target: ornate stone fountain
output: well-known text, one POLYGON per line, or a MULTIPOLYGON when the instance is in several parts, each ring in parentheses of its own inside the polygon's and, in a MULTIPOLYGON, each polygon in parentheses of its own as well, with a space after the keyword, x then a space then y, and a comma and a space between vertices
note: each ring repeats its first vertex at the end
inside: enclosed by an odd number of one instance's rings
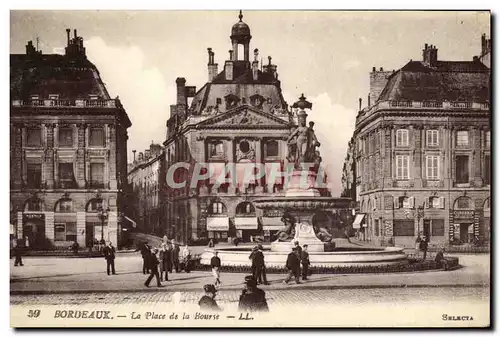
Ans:
MULTIPOLYGON (((271 250, 264 252, 267 265, 283 267, 288 253, 292 251, 293 244, 298 241, 301 246, 307 243, 312 266, 384 265, 398 263, 404 263, 407 259, 402 248, 390 247, 368 247, 337 250, 330 234, 320 228, 313 228, 313 218, 318 211, 335 210, 347 210, 352 199, 322 196, 318 188, 319 179, 323 179, 320 173, 321 156, 317 149, 320 145, 313 129, 313 121, 306 126, 307 113, 304 109, 312 109, 312 103, 308 102, 303 94, 292 107, 297 109, 298 126, 291 134, 288 139, 288 163, 292 164, 293 168, 289 174, 284 197, 277 197, 256 199, 252 202, 257 208, 265 210, 278 210, 284 213, 282 219, 285 225, 285 229, 279 232, 275 241, 271 243, 271 250), (318 238, 317 234, 322 235, 322 241, 318 238)), ((218 250, 222 265, 251 265, 248 256, 250 251, 243 248, 223 248, 218 250)), ((210 264, 211 250, 207 250, 202 256, 202 264, 210 264)))

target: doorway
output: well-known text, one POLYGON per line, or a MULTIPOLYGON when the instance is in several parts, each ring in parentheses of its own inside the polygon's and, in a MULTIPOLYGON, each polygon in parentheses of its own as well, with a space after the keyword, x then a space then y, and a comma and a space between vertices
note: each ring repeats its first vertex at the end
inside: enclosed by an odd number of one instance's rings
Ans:
POLYGON ((426 219, 423 223, 423 236, 424 236, 428 239, 426 240, 430 240, 430 236, 431 232, 430 227, 431 227, 430 220, 426 219))
POLYGON ((23 238, 25 239, 25 244, 31 249, 39 249, 44 248, 45 244, 45 220, 30 220, 25 222, 23 226, 23 238), (27 243, 26 241, 27 237, 27 243))
POLYGON ((94 230, 95 224, 93 223, 88 223, 86 224, 85 237, 85 241, 86 247, 92 247, 94 244, 94 230))
POLYGON ((468 243, 473 241, 473 224, 471 223, 461 223, 460 226, 460 239, 462 242, 463 243, 468 243))

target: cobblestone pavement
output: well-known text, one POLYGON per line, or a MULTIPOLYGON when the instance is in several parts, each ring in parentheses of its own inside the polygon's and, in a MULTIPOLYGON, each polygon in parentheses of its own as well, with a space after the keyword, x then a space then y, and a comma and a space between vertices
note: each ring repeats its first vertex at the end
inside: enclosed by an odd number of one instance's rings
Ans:
MULTIPOLYGON (((402 303, 408 302, 431 303, 444 300, 451 302, 480 302, 489 301, 489 287, 457 288, 434 288, 404 288, 382 289, 352 289, 320 290, 316 289, 304 290, 267 290, 266 294, 270 308, 298 304, 305 306, 314 306, 320 303, 331 303, 352 305, 357 303, 362 304, 369 302, 388 303, 395 301, 402 303)), ((61 305, 101 304, 114 305, 171 304, 175 301, 182 304, 196 305, 202 294, 198 292, 160 292, 150 293, 137 292, 127 293, 111 293, 63 294, 41 295, 12 295, 10 299, 12 306, 61 305)), ((240 291, 232 290, 218 292, 216 299, 220 306, 224 308, 236 308, 239 298, 240 291)))

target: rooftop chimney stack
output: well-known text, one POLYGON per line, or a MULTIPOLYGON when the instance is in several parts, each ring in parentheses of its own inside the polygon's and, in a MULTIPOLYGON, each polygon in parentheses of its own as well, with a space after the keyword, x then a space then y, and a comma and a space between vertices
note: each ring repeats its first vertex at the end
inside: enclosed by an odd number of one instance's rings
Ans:
POLYGON ((234 58, 234 50, 229 50, 229 59, 230 61, 234 61, 233 56, 234 58))
POLYGON ((67 46, 69 46, 70 42, 70 29, 68 28, 66 29, 67 35, 67 46))
POLYGON ((359 110, 361 110, 362 104, 362 98, 359 98, 359 110))
POLYGON ((259 66, 258 57, 259 53, 258 49, 255 49, 254 52, 254 60, 252 63, 252 72, 253 80, 256 81, 258 80, 258 64, 259 66))
POLYGON ((233 55, 233 51, 231 50, 229 51, 231 60, 226 61, 224 66, 225 78, 226 80, 231 81, 233 80, 233 73, 234 63, 232 60, 233 55))
POLYGON ((370 103, 371 103, 370 99, 370 95, 369 93, 367 99, 368 99, 367 103, 368 101, 368 107, 372 106, 371 105, 370 103))
POLYGON ((136 162, 136 150, 131 151, 133 152, 133 162, 136 162))
POLYGON ((77 29, 74 29, 74 37, 76 41, 77 38, 77 29))
POLYGON ((425 44, 423 51, 423 60, 425 64, 431 67, 435 67, 437 66, 438 54, 437 56, 438 49, 433 45, 431 45, 425 44))
POLYGON ((208 82, 212 82, 214 80, 218 73, 218 64, 214 63, 214 53, 212 50, 212 48, 208 48, 209 61, 208 64, 208 82))
POLYGON ((177 113, 180 117, 183 121, 186 115, 187 107, 186 83, 186 79, 184 78, 180 78, 180 77, 176 79, 177 93, 177 99, 176 103, 177 107, 177 113))

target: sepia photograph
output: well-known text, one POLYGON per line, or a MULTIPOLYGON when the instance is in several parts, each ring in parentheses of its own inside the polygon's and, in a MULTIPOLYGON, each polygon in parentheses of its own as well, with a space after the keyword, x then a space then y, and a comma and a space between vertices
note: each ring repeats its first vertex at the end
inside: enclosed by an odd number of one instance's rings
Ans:
POLYGON ((491 106, 492 28, 490 11, 232 10, 26 10, 10 10, 10 104, 10 326, 14 328, 103 327, 164 328, 222 327, 394 328, 408 327, 485 328, 491 327, 491 106))

